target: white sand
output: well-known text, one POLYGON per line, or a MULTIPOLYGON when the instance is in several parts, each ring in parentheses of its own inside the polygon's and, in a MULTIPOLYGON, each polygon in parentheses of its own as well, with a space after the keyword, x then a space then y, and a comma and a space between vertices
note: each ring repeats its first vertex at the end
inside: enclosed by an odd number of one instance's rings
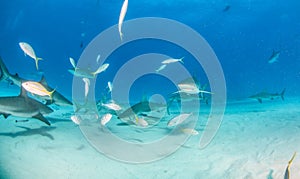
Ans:
MULTIPOLYGON (((222 178, 254 178, 266 178, 272 169, 274 179, 283 178, 286 166, 295 151, 300 152, 300 103, 294 99, 287 99, 283 101, 264 101, 262 105, 255 101, 236 102, 228 105, 221 127, 213 141, 205 148, 201 150, 197 147, 202 132, 197 136, 191 136, 187 143, 176 152, 168 157, 158 161, 146 164, 128 164, 113 160, 98 152, 86 141, 79 128, 69 119, 72 108, 62 108, 50 115, 51 127, 46 126, 39 121, 32 119, 25 123, 15 123, 16 117, 0 118, 0 172, 1 178, 15 178, 19 179, 28 178, 205 178, 209 179, 222 178), (21 126, 32 129, 28 130, 17 126, 21 126)), ((293 179, 300 178, 300 153, 295 159, 291 167, 291 174, 293 179)), ((204 127, 199 124, 196 129, 203 131, 204 127)), ((117 149, 122 150, 125 154, 130 152, 123 149, 117 149)), ((200 119, 204 118, 208 115, 203 115, 200 119)))

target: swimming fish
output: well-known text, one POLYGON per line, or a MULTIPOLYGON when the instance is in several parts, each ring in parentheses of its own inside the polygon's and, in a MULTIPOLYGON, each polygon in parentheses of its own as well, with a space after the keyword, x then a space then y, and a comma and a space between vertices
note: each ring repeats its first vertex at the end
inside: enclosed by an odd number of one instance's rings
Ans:
POLYGON ((109 65, 110 64, 106 63, 102 65, 94 72, 91 73, 94 75, 94 76, 106 70, 109 66, 109 65))
POLYGON ((164 69, 167 65, 165 64, 161 65, 156 71, 157 73, 164 69))
POLYGON ((161 62, 163 64, 168 64, 178 62, 184 63, 183 62, 184 57, 183 57, 179 59, 175 59, 173 58, 167 59, 161 62))
POLYGON ((88 78, 84 78, 82 79, 85 84, 85 97, 86 99, 89 91, 90 81, 88 78))
POLYGON ((76 65, 75 60, 71 57, 69 58, 71 65, 72 65, 74 69, 76 69, 76 65))
POLYGON ((49 91, 41 84, 37 82, 31 81, 26 81, 21 84, 24 89, 27 89, 25 90, 33 94, 35 94, 41 96, 49 96, 51 100, 52 98, 52 94, 54 93, 55 89, 53 91, 49 91))
POLYGON ((273 100, 274 98, 281 97, 282 100, 284 100, 284 96, 286 88, 285 90, 285 87, 281 93, 277 93, 261 92, 256 94, 249 97, 250 98, 257 99, 259 103, 262 103, 262 99, 269 99, 273 100))
POLYGON ((122 42, 123 39, 122 26, 127 10, 128 6, 128 0, 124 0, 124 2, 122 6, 119 18, 118 27, 119 34, 122 42))
POLYGON ((273 51, 272 55, 269 57, 268 62, 269 63, 271 64, 275 62, 278 62, 279 54, 280 56, 280 51, 275 52, 277 51, 273 51))
POLYGON ((288 163, 288 165, 285 172, 284 179, 290 179, 290 166, 292 163, 296 155, 296 152, 295 152, 292 157, 291 159, 288 163))
POLYGON ((101 119, 101 125, 104 126, 111 120, 112 116, 112 114, 108 113, 104 115, 101 119))
POLYGON ((197 135, 200 133, 194 129, 190 128, 184 128, 180 130, 182 131, 182 132, 189 135, 197 135))
POLYGON ((120 106, 114 102, 110 102, 112 103, 105 103, 107 104, 102 103, 101 105, 105 107, 113 110, 116 111, 122 110, 121 106, 120 106))
POLYGON ((101 57, 100 54, 97 56, 96 62, 99 63, 100 57, 101 57))
POLYGON ((28 43, 24 42, 20 42, 19 45, 25 54, 26 54, 35 60, 36 68, 38 71, 38 61, 41 60, 42 60, 42 58, 38 58, 35 53, 33 49, 28 43))
POLYGON ((113 86, 111 82, 109 80, 108 85, 109 92, 112 92, 113 86))
POLYGON ((148 122, 142 118, 139 118, 136 114, 135 116, 135 124, 138 126, 143 127, 147 127, 148 126, 148 122))
POLYGON ((192 113, 183 113, 185 114, 181 114, 175 117, 168 122, 167 126, 170 127, 176 126, 180 124, 186 120, 192 113))
POLYGON ((80 124, 81 118, 78 116, 74 115, 70 117, 73 122, 78 125, 80 124))

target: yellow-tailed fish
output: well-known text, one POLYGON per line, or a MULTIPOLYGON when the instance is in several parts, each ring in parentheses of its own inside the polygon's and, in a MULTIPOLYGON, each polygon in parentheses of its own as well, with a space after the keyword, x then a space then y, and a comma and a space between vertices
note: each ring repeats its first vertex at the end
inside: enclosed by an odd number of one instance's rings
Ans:
POLYGON ((53 91, 49 91, 41 84, 37 82, 31 81, 27 81, 22 83, 22 88, 23 86, 25 90, 31 93, 34 94, 41 96, 49 96, 52 101, 52 94, 54 93, 55 89, 53 91))
POLYGON ((148 126, 148 122, 142 118, 139 118, 136 114, 135 116, 135 124, 138 126, 143 127, 147 127, 148 126))
POLYGON ((41 60, 42 60, 42 58, 38 58, 35 53, 32 47, 28 43, 24 42, 20 42, 19 45, 25 54, 29 56, 35 60, 36 68, 38 71, 38 61, 41 60))
POLYGON ((107 108, 111 109, 115 111, 118 111, 122 109, 121 106, 120 106, 114 102, 110 102, 112 103, 105 103, 107 104, 102 103, 101 105, 107 108))
POLYGON ((128 0, 124 0, 124 2, 122 6, 119 18, 118 27, 119 34, 122 42, 123 39, 122 26, 127 10, 128 6, 128 0))

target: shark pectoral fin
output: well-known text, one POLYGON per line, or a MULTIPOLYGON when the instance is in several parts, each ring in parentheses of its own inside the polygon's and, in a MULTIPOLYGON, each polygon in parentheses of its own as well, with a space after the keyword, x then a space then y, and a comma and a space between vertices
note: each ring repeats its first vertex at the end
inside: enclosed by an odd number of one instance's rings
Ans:
POLYGON ((36 114, 38 115, 32 116, 32 118, 35 118, 45 123, 50 126, 51 125, 49 121, 40 113, 36 114))
POLYGON ((262 99, 261 98, 257 98, 257 100, 260 102, 258 103, 262 103, 262 99))
POLYGON ((8 116, 11 114, 4 114, 3 112, 2 116, 3 115, 5 119, 9 117, 8 116))
POLYGON ((45 106, 46 105, 51 105, 53 102, 53 100, 46 100, 45 106))

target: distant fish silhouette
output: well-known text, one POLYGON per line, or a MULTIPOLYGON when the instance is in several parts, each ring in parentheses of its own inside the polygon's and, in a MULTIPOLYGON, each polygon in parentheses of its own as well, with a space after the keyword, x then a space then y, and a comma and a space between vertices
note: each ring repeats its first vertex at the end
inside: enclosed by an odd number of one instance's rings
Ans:
POLYGON ((223 12, 226 12, 230 10, 231 6, 230 5, 226 5, 223 10, 223 12))

